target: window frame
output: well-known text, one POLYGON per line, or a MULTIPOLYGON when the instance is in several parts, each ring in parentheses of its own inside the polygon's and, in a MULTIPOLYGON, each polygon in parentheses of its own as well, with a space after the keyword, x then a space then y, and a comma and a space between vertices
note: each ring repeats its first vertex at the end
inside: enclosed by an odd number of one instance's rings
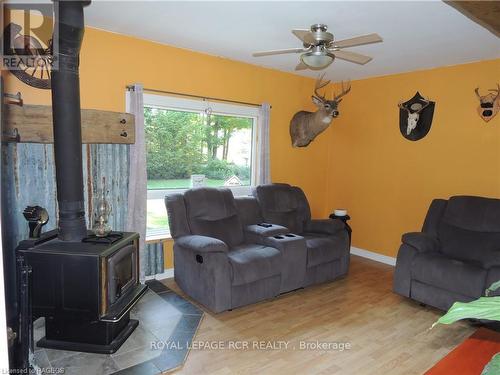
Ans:
MULTIPOLYGON (((222 115, 243 117, 253 119, 251 147, 251 177, 249 186, 228 186, 235 196, 251 195, 253 187, 256 185, 257 177, 257 170, 260 163, 258 129, 260 125, 260 107, 225 103, 214 101, 186 98, 167 95, 143 93, 143 106, 169 110, 196 112, 201 112, 210 107, 213 113, 222 115)), ((147 195, 146 200, 155 199, 164 199, 167 195, 182 193, 190 188, 178 188, 176 189, 147 189, 147 195)), ((153 230, 150 234, 146 233, 146 240, 171 238, 170 231, 153 230)))
MULTIPOLYGON (((256 184, 257 174, 257 169, 259 164, 258 147, 258 133, 260 111, 258 107, 233 104, 204 100, 198 100, 174 96, 153 94, 144 93, 144 107, 154 107, 169 110, 196 112, 204 111, 208 107, 212 108, 213 113, 222 115, 243 117, 253 119, 252 134, 252 149, 251 172, 250 186, 237 186, 227 187, 232 191, 235 196, 249 195, 256 184)), ((168 195, 182 193, 190 188, 180 188, 178 189, 147 189, 147 199, 162 199, 168 195)))

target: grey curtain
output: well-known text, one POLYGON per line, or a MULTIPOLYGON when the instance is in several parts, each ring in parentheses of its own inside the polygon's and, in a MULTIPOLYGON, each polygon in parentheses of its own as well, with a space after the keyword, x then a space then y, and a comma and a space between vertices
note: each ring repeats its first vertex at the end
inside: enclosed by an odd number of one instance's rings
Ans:
POLYGON ((146 235, 146 220, 147 188, 146 155, 145 130, 144 117, 143 88, 141 84, 134 84, 128 93, 128 98, 129 110, 135 117, 136 142, 130 147, 130 174, 128 194, 128 209, 126 227, 128 231, 140 232, 140 278, 143 282, 146 276, 155 275, 153 274, 163 272, 163 251, 161 246, 150 246, 146 247, 145 241, 146 235))
POLYGON ((147 265, 147 269, 145 271, 145 275, 148 276, 163 273, 164 271, 164 261, 163 242, 156 242, 154 243, 146 244, 146 257, 147 259, 145 263, 147 265))
POLYGON ((267 103, 263 103, 259 111, 258 138, 258 144, 257 149, 258 155, 257 182, 258 185, 271 183, 270 166, 270 140, 269 142, 270 134, 270 112, 271 106, 267 103))

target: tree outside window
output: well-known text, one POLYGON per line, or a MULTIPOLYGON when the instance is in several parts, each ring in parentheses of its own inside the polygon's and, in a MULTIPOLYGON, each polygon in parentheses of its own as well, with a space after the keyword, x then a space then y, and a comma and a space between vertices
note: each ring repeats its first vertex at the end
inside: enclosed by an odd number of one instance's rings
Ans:
MULTIPOLYGON (((205 185, 214 187, 232 185, 249 186, 251 182, 252 154, 252 138, 253 118, 221 114, 157 108, 151 107, 144 107, 147 159, 148 189, 186 189, 191 187, 191 175, 205 175, 205 185)), ((168 228, 168 224, 163 199, 149 199, 148 204, 148 219, 147 224, 149 232, 168 228)))

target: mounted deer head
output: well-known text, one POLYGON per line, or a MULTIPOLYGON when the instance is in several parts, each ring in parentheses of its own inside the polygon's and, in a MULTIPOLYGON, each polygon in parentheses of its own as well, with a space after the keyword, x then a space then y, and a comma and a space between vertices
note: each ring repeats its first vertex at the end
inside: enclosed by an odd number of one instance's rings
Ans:
POLYGON ((478 108, 478 112, 482 119, 487 122, 493 118, 498 112, 500 108, 500 84, 497 84, 497 89, 489 89, 490 93, 486 95, 481 96, 479 92, 479 88, 475 88, 475 92, 480 102, 480 106, 478 108))
POLYGON ((328 85, 330 81, 323 81, 324 73, 316 80, 314 92, 312 96, 312 101, 318 108, 317 112, 300 111, 295 114, 292 119, 290 125, 290 132, 293 147, 305 147, 330 125, 332 120, 339 115, 338 106, 342 99, 351 89, 350 83, 345 84, 342 81, 342 91, 337 95, 334 94, 332 100, 326 99, 325 95, 321 95, 318 91, 328 85))
POLYGON ((405 106, 402 102, 398 103, 398 108, 405 110, 408 114, 407 124, 407 128, 406 132, 409 136, 413 130, 417 127, 421 112, 430 104, 430 100, 423 99, 424 104, 417 102, 412 104, 409 108, 405 106))

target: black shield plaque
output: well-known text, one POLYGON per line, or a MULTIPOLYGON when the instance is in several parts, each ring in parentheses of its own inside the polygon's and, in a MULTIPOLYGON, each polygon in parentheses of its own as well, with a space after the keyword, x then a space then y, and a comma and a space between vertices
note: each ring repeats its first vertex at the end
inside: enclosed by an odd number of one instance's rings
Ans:
MULTIPOLYGON (((427 135, 431 128, 434 110, 435 106, 435 102, 430 101, 429 105, 425 108, 421 110, 418 122, 416 128, 407 136, 407 130, 408 114, 406 110, 400 108, 399 125, 401 134, 407 139, 411 141, 417 141, 423 138, 427 135)), ((412 105, 416 103, 425 104, 425 98, 421 96, 420 92, 416 92, 415 96, 406 102, 402 103, 406 108, 411 108, 412 105)))

